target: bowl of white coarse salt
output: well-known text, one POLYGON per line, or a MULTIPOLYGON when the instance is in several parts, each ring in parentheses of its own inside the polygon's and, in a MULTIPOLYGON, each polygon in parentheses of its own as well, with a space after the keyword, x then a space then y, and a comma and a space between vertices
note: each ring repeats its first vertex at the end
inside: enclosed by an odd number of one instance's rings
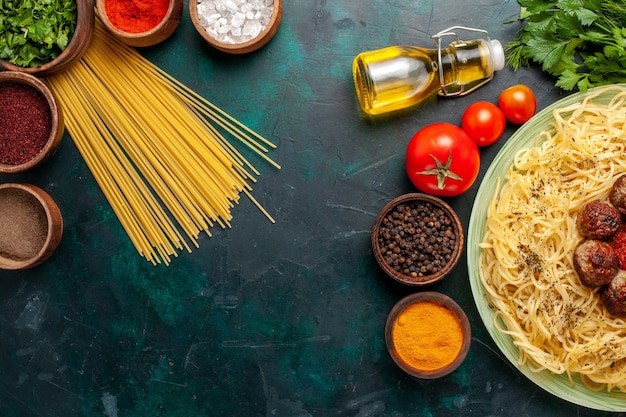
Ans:
POLYGON ((198 33, 212 46, 221 51, 233 54, 243 54, 255 51, 267 44, 276 33, 282 18, 282 0, 190 0, 189 9, 191 20, 198 33))

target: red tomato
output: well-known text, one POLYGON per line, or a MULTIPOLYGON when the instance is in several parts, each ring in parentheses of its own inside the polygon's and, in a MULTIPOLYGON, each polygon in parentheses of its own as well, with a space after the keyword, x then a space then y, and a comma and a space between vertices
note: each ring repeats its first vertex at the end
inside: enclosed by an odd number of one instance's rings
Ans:
POLYGON ((417 132, 409 142, 406 152, 406 171, 412 183, 423 192, 439 196, 456 196, 468 190, 474 182, 478 174, 480 166, 480 157, 478 148, 474 141, 459 127, 448 123, 436 123, 427 126, 417 132))
POLYGON ((518 84, 503 90, 500 95, 498 101, 498 105, 504 114, 507 120, 515 124, 523 124, 535 114, 536 108, 536 97, 532 90, 527 85, 518 84))
POLYGON ((461 124, 462 128, 478 146, 485 146, 490 145, 498 140, 503 133, 506 125, 506 120, 502 110, 495 105, 488 102, 480 101, 469 105, 463 114, 461 124))

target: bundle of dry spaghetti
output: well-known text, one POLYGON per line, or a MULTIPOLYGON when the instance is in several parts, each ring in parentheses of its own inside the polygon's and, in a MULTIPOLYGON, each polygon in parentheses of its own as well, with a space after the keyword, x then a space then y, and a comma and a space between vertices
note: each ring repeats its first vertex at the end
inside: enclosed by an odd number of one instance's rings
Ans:
POLYGON ((251 185, 259 174, 254 167, 221 132, 225 132, 277 168, 281 168, 266 155, 274 145, 174 79, 142 56, 134 49, 118 42, 108 35, 97 18, 94 39, 84 57, 66 71, 46 80, 64 108, 65 122, 69 134, 139 254, 154 264, 169 263, 179 250, 191 251, 189 240, 197 247, 199 234, 204 231, 209 235, 211 226, 230 227, 231 211, 243 192, 273 222, 272 218, 251 195, 251 185))

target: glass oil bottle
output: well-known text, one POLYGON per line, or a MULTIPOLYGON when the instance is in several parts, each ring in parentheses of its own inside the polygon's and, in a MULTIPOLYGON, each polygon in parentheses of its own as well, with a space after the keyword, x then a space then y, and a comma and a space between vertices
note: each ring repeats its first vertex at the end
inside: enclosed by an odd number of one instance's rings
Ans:
POLYGON ((455 26, 433 36, 437 46, 436 50, 412 46, 393 46, 359 54, 354 60, 352 69, 357 96, 362 109, 366 114, 374 116, 415 106, 427 98, 437 93, 443 96, 457 96, 467 94, 489 81, 493 78, 494 72, 503 68, 505 59, 503 47, 499 41, 490 39, 486 31, 470 28, 455 26), (482 33, 486 37, 466 41, 460 40, 454 31, 458 30, 482 33), (455 39, 445 48, 441 47, 444 36, 451 36, 455 39))

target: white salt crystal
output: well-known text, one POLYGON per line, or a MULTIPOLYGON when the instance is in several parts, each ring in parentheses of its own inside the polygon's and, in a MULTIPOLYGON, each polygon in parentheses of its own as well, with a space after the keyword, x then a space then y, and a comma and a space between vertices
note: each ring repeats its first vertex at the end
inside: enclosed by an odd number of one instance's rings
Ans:
POLYGON ((252 38, 256 37, 263 29, 262 25, 259 23, 255 21, 247 21, 242 30, 242 34, 248 36, 252 38))
POLYGON ((238 12, 232 16, 231 22, 231 26, 237 28, 238 28, 242 27, 246 19, 246 18, 245 14, 238 12))
POLYGON ((238 12, 239 8, 237 4, 233 1, 232 0, 228 0, 224 2, 224 6, 226 11, 232 14, 238 12))
POLYGON ((273 0, 198 0, 197 10, 200 21, 207 33, 211 36, 223 42, 236 44, 246 42, 258 36, 266 27, 274 11, 273 0))

